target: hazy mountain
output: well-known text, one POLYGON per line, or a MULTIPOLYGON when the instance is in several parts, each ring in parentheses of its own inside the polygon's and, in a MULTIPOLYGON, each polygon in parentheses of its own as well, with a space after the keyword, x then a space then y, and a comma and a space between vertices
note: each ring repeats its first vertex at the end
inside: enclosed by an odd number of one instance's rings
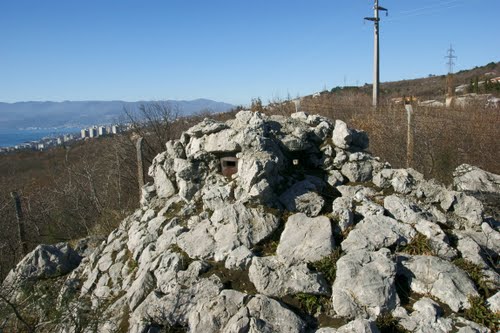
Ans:
MULTIPOLYGON (((32 102, 0 103, 0 128, 54 127, 77 127, 98 124, 103 124, 115 122, 124 115, 124 109, 131 110, 137 110, 141 104, 152 103, 147 101, 132 102, 116 101, 75 101, 53 102, 32 102)), ((213 101, 206 99, 197 99, 190 101, 174 101, 176 100, 163 101, 160 103, 166 103, 180 110, 181 115, 189 115, 208 110, 214 112, 222 112, 231 109, 233 105, 226 103, 213 101)))

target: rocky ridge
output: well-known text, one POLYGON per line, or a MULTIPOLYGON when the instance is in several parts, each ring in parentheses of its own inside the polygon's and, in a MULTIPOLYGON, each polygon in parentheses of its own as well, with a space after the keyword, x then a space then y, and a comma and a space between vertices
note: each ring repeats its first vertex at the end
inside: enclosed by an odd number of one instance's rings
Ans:
MULTIPOLYGON (((26 290, 35 290, 47 280, 53 285, 52 306, 58 320, 41 327, 52 332, 299 332, 382 332, 391 327, 402 332, 489 332, 494 329, 500 308, 498 261, 500 238, 497 221, 486 213, 482 202, 462 189, 470 190, 475 176, 467 177, 466 172, 480 172, 468 166, 461 169, 453 191, 411 169, 394 169, 367 152, 369 140, 366 133, 348 128, 344 122, 299 112, 289 118, 243 111, 225 123, 207 119, 183 133, 179 139, 166 143, 166 151, 155 158, 148 172, 155 182, 143 186, 140 209, 128 217, 93 251, 80 252, 64 244, 39 246, 14 268, 3 283, 12 305, 27 298, 26 290), (225 157, 237 157, 237 172, 229 177, 221 174, 221 159, 225 157), (476 323, 468 313, 476 309, 478 299, 492 320, 476 323)), ((498 176, 489 174, 481 178, 482 190, 498 191, 498 176)), ((43 306, 33 301, 30 310, 34 313, 44 312, 43 306)))

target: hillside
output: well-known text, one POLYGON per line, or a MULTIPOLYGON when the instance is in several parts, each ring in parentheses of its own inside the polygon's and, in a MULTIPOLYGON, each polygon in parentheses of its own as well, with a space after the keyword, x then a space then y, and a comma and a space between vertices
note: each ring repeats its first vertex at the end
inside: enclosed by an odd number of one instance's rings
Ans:
MULTIPOLYGON (((381 82, 380 86, 381 98, 382 102, 386 102, 392 98, 407 96, 414 96, 422 100, 427 100, 434 99, 444 101, 445 98, 447 77, 446 75, 431 75, 425 78, 421 78, 388 82, 381 82)), ((493 62, 483 66, 478 66, 469 70, 461 70, 453 75, 453 85, 456 87, 464 84, 468 84, 477 77, 480 81, 489 78, 500 76, 500 62, 494 63, 493 62)), ((358 87, 337 87, 332 89, 330 93, 333 95, 356 91, 362 93, 371 94, 372 84, 365 84, 364 86, 358 87)), ((500 97, 500 90, 493 93, 500 97)))
POLYGON ((349 128, 344 122, 302 112, 294 113, 289 117, 242 111, 226 122, 205 119, 166 143, 166 150, 155 157, 148 173, 154 181, 143 186, 139 209, 125 218, 102 242, 79 241, 74 248, 65 243, 39 246, 22 260, 3 282, 0 298, 4 300, 0 308, 6 330, 53 332, 287 332, 343 333, 354 332, 492 332, 498 329, 500 305, 498 261, 500 238, 497 223, 473 191, 500 195, 500 176, 465 165, 455 172, 454 189, 447 188, 412 169, 396 169, 368 153, 369 139, 365 132, 349 128))
MULTIPOLYGON (((155 103, 151 101, 125 102, 123 101, 75 101, 53 102, 48 101, 46 102, 34 102, 0 103, 0 128, 20 128, 39 127, 43 128, 60 127, 83 127, 96 124, 102 124, 117 123, 123 118, 124 110, 133 111, 137 110, 141 105, 155 103)), ((169 106, 174 111, 176 111, 185 116, 191 115, 202 112, 222 112, 230 110, 233 106, 229 104, 205 99, 197 99, 190 101, 178 101, 172 100, 159 102, 169 106)))

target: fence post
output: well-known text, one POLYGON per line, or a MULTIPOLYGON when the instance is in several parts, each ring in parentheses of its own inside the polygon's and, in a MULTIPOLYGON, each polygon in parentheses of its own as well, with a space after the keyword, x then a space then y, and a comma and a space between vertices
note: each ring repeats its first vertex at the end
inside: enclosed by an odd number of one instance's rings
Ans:
POLYGON ((413 109, 411 104, 406 104, 406 100, 405 102, 405 107, 407 114, 407 150, 406 167, 409 168, 412 166, 413 162, 413 153, 414 145, 413 140, 412 119, 413 109))
POLYGON ((23 256, 27 254, 28 251, 27 246, 25 234, 24 223, 24 219, 22 211, 21 201, 17 192, 14 191, 10 193, 11 196, 14 201, 17 222, 18 236, 23 256))
POLYGON ((140 197, 142 192, 142 188, 145 184, 144 179, 144 175, 143 154, 143 137, 139 137, 136 143, 137 156, 138 176, 139 196, 140 197))

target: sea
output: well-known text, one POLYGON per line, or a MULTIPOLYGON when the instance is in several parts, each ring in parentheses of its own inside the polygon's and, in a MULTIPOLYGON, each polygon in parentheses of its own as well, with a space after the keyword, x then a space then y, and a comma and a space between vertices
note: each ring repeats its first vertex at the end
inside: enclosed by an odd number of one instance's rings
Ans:
POLYGON ((49 137, 54 138, 66 134, 80 134, 80 128, 54 128, 32 129, 0 129, 0 147, 12 147, 16 145, 28 142, 34 141, 38 141, 44 138, 49 137))

